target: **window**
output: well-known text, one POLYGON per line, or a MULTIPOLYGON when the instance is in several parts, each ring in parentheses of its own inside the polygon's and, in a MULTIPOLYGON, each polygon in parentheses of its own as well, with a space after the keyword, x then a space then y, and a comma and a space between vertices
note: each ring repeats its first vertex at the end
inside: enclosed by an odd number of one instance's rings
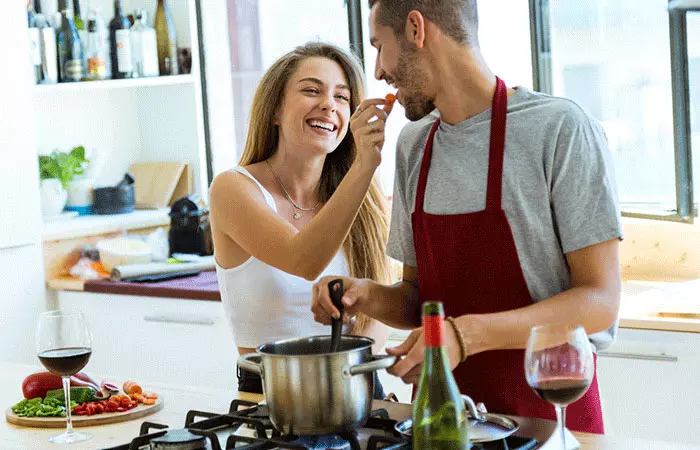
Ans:
POLYGON ((236 152, 232 151, 225 155, 214 155, 214 174, 227 169, 236 164, 242 152, 247 132, 250 108, 255 91, 262 75, 275 60, 298 45, 314 40, 325 40, 349 50, 348 19, 345 0, 228 0, 232 82, 234 97, 236 152))
POLYGON ((531 0, 542 20, 534 22, 538 39, 536 60, 544 61, 537 75, 541 90, 572 99, 600 121, 606 132, 614 161, 620 202, 624 215, 692 221, 695 209, 693 205, 692 174, 700 168, 700 162, 690 164, 692 135, 697 136, 699 128, 693 116, 698 116, 700 83, 700 35, 684 31, 700 29, 699 13, 688 13, 686 22, 686 10, 669 9, 669 0, 610 1, 606 0, 531 0))
MULTIPOLYGON (((480 25, 479 38, 482 51, 492 70, 511 86, 524 86, 532 89, 532 69, 530 43, 530 29, 528 11, 528 0, 478 0, 480 25), (508 14, 504 15, 503 10, 508 10, 508 14)), ((400 104, 396 103, 387 123, 385 143, 382 153, 382 161, 379 172, 385 194, 391 195, 393 191, 396 143, 400 131, 408 121, 400 104)), ((362 8, 364 61, 368 90, 368 97, 383 97, 393 89, 384 82, 376 80, 374 76, 375 71, 376 51, 369 43, 369 9, 367 0, 362 0, 362 8)))

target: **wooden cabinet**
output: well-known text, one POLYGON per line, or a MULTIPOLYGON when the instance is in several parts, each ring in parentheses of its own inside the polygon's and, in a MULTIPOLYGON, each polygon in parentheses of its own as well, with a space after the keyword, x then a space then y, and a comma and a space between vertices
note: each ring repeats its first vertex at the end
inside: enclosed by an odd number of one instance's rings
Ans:
POLYGON ((609 435, 682 442, 696 444, 700 441, 700 428, 697 422, 700 399, 700 352, 700 334, 628 329, 622 329, 614 346, 599 354, 598 371, 606 431, 609 435))
POLYGON ((195 386, 223 388, 233 390, 237 387, 236 364, 238 353, 220 302, 85 293, 62 291, 58 293, 58 301, 61 308, 83 311, 93 332, 93 353, 85 370, 98 376, 108 374, 118 380, 131 379, 145 383, 185 384, 195 386))

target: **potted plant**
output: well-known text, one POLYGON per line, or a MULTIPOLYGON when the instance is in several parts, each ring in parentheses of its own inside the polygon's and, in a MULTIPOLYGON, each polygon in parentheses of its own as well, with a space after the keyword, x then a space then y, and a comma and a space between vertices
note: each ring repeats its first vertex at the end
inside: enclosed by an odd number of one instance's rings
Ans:
POLYGON ((64 209, 67 199, 67 190, 68 184, 77 175, 82 175, 89 161, 85 156, 85 149, 82 145, 73 148, 70 152, 64 152, 56 150, 49 155, 39 155, 39 166, 41 185, 41 203, 42 211, 45 216, 54 216, 60 214, 64 209))

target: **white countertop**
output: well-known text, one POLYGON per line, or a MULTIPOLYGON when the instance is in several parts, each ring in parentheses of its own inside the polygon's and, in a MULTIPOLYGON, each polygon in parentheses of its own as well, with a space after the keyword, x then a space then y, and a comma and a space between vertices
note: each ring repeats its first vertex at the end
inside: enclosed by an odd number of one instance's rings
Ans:
MULTIPOLYGON (((147 391, 157 392, 164 403, 164 408, 160 411, 144 418, 115 424, 79 428, 93 435, 93 439, 63 447, 48 442, 48 437, 60 433, 61 429, 48 429, 21 427, 10 424, 3 420, 0 424, 0 449, 5 450, 21 449, 26 450, 56 450, 63 448, 74 450, 98 449, 125 444, 138 435, 141 424, 146 421, 163 424, 176 429, 184 427, 185 415, 188 410, 211 411, 228 411, 231 400, 235 398, 257 402, 262 399, 261 395, 240 393, 235 390, 197 388, 159 384, 151 384, 142 386, 147 391)), ((581 444, 581 450, 682 450, 699 449, 694 446, 636 439, 618 438, 582 433, 573 433, 581 444)), ((0 361, 0 371, 3 375, 3 387, 0 391, 0 402, 6 410, 22 398, 21 387, 22 380, 29 374, 42 369, 39 365, 20 364, 0 361)), ((554 422, 519 418, 523 432, 533 432, 538 439, 547 440, 542 436, 550 436, 554 430, 554 422)), ((119 384, 125 380, 115 380, 119 384)))

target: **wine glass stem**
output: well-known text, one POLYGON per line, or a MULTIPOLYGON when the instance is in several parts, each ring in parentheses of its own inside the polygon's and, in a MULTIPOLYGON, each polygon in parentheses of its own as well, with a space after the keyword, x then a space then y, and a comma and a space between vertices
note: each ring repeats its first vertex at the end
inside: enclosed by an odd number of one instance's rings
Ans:
POLYGON ((67 425, 66 426, 66 433, 73 433, 71 414, 70 399, 70 376, 63 376, 62 379, 65 399, 66 421, 67 425))
POLYGON ((566 441, 566 425, 565 427, 566 419, 566 406, 555 405, 557 419, 561 432, 562 446, 562 450, 567 450, 566 441))

